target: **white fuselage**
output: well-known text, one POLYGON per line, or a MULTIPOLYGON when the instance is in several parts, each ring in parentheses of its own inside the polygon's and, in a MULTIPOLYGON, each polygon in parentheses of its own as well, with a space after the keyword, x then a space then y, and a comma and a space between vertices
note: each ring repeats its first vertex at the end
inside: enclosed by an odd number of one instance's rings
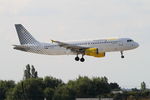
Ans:
MULTIPOLYGON (((121 38, 117 39, 104 39, 84 41, 80 41, 68 42, 64 42, 72 45, 82 46, 83 47, 98 48, 98 52, 100 53, 101 52, 107 52, 122 51, 134 49, 138 47, 139 46, 138 43, 133 41, 132 39, 128 38, 121 38)), ((56 43, 42 43, 40 42, 33 45, 34 44, 25 44, 24 46, 28 47, 29 49, 26 51, 29 52, 41 54, 50 55, 75 55, 77 54, 73 52, 69 49, 63 48, 65 47, 61 47, 56 43)))

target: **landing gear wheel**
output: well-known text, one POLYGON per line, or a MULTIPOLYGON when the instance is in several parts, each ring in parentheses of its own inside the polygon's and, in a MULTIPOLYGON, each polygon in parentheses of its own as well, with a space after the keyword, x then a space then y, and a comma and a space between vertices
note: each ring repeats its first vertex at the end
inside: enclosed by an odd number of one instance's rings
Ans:
POLYGON ((124 58, 123 54, 121 57, 122 58, 124 58))
POLYGON ((79 61, 79 57, 78 56, 74 58, 76 59, 74 60, 79 61))
POLYGON ((83 58, 81 58, 80 61, 83 62, 86 60, 83 58))
POLYGON ((121 51, 121 58, 124 58, 123 51, 121 51))

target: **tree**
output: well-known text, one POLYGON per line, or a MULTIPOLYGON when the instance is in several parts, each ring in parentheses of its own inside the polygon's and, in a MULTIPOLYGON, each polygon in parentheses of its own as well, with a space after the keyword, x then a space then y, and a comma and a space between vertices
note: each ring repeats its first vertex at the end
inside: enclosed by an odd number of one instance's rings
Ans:
POLYGON ((24 79, 28 79, 31 78, 30 67, 30 65, 28 63, 26 66, 26 70, 24 72, 24 79))
POLYGON ((118 84, 116 83, 110 83, 110 86, 111 90, 120 90, 120 88, 118 84))
POLYGON ((43 94, 44 87, 43 80, 39 78, 38 79, 32 78, 28 79, 27 79, 18 83, 13 90, 11 95, 8 97, 11 97, 11 100, 44 100, 44 92, 43 94))
POLYGON ((51 88, 46 88, 44 91, 44 93, 46 100, 52 100, 54 95, 54 92, 55 90, 51 88))
POLYGON ((76 96, 74 95, 76 94, 74 90, 70 88, 66 85, 61 85, 63 86, 59 86, 56 90, 54 94, 53 100, 75 100, 76 96))
POLYGON ((101 77, 96 77, 92 79, 94 91, 95 95, 94 93, 95 96, 102 95, 109 93, 110 93, 111 89, 109 83, 108 84, 108 79, 105 77, 103 77, 99 78, 101 77))
POLYGON ((32 64, 31 74, 32 78, 37 78, 38 77, 37 72, 35 69, 33 65, 32 64))
POLYGON ((145 82, 142 82, 141 85, 141 90, 144 91, 146 90, 146 86, 145 82))
POLYGON ((105 77, 100 77, 102 78, 98 77, 95 77, 91 79, 86 76, 83 77, 79 76, 79 78, 73 81, 69 81, 67 85, 74 90, 75 90, 76 94, 76 97, 81 98, 93 98, 99 96, 97 95, 101 95, 105 94, 110 93, 110 89, 111 90, 109 85, 108 83, 108 79, 105 77))
POLYGON ((33 65, 30 67, 29 63, 28 65, 27 63, 26 68, 24 71, 24 79, 34 78, 38 78, 38 74, 33 65))
POLYGON ((15 82, 13 81, 0 81, 0 100, 2 100, 6 99, 7 94, 11 89, 15 87, 15 82))
POLYGON ((46 88, 48 87, 49 88, 53 88, 54 89, 60 85, 63 85, 64 84, 62 80, 60 79, 55 78, 50 76, 46 76, 44 79, 44 83, 46 88))
POLYGON ((79 76, 80 77, 76 80, 76 84, 75 85, 77 97, 85 98, 88 97, 93 97, 93 84, 91 80, 92 79, 90 79, 86 76, 83 77, 79 76))

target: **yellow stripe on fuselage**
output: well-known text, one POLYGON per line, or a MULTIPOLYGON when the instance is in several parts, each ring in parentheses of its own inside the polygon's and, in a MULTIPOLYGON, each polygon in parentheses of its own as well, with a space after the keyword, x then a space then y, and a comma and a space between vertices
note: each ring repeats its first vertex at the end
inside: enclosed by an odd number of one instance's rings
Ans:
POLYGON ((110 39, 105 39, 108 40, 117 40, 117 38, 108 38, 110 39))

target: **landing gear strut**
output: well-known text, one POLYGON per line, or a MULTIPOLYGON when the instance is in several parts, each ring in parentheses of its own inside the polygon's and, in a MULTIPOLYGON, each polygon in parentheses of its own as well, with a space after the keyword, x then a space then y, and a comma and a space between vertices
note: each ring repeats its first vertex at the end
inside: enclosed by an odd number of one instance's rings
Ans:
POLYGON ((121 51, 121 58, 124 58, 123 51, 121 51))

